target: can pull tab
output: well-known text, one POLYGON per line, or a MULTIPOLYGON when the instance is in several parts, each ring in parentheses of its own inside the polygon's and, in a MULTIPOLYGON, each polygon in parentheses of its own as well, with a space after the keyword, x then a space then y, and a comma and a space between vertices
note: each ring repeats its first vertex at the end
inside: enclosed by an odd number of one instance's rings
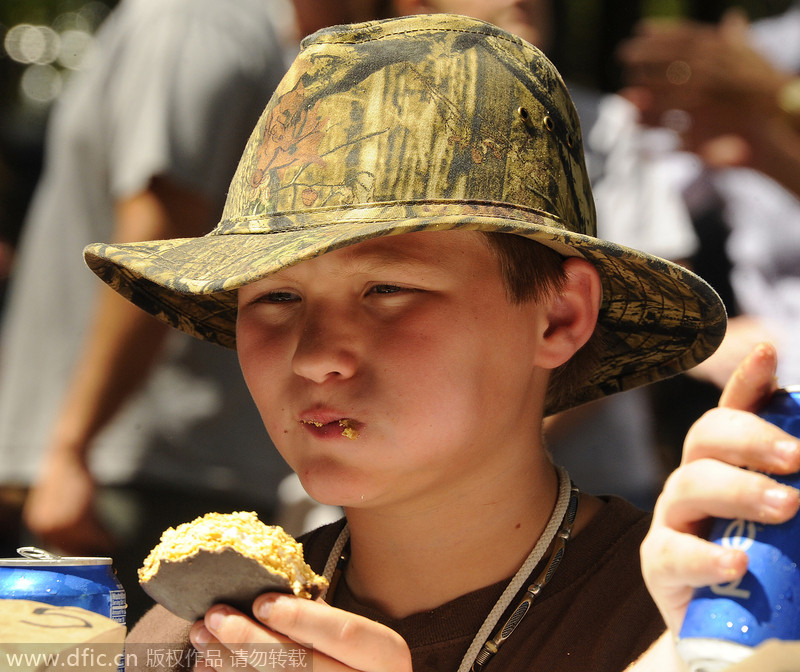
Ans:
POLYGON ((17 548, 17 553, 26 558, 36 560, 59 560, 61 556, 57 555, 36 547, 30 546, 17 548))

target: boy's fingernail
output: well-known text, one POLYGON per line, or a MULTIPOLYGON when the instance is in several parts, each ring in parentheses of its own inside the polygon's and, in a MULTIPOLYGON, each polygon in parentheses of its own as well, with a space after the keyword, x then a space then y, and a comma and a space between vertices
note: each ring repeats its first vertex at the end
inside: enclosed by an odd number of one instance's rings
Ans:
POLYGON ((741 559, 737 552, 724 551, 726 552, 719 553, 717 557, 717 565, 724 575, 725 579, 731 580, 737 577, 740 572, 741 566, 741 559))
POLYGON ((775 487, 765 491, 763 500, 769 509, 777 513, 781 514, 786 512, 788 507, 792 505, 796 506, 799 500, 800 493, 795 489, 790 487, 775 487))
POLYGON ((274 598, 266 598, 268 599, 263 599, 257 607, 256 615, 261 621, 265 620, 269 617, 273 607, 274 602, 274 598))
POLYGON ((202 625, 195 628, 192 633, 192 639, 193 643, 202 645, 207 643, 212 640, 209 631, 202 625))
POLYGON ((780 440, 775 443, 775 449, 778 454, 785 459, 790 460, 795 460, 799 451, 800 453, 800 442, 792 440, 780 440))
POLYGON ((227 616, 227 612, 220 609, 216 609, 208 614, 205 619, 206 626, 212 631, 218 631, 222 626, 227 616))

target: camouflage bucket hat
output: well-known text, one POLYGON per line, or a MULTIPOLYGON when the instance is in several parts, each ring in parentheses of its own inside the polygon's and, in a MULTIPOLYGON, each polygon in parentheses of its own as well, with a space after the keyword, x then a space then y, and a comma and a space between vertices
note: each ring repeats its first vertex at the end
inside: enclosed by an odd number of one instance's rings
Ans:
POLYGON ((600 319, 606 333, 601 359, 585 369, 579 391, 548 406, 549 413, 674 374, 698 364, 717 347, 725 331, 725 311, 717 295, 706 283, 677 265, 596 238, 594 206, 585 167, 577 114, 559 74, 537 48, 489 24, 465 17, 437 14, 327 28, 305 39, 300 53, 269 102, 251 136, 231 184, 222 219, 214 231, 204 237, 124 244, 92 244, 84 252, 88 265, 102 279, 135 304, 185 333, 235 348, 236 289, 290 265, 371 238, 414 231, 465 229, 504 232, 528 237, 565 255, 585 257, 597 267, 604 285, 600 319))

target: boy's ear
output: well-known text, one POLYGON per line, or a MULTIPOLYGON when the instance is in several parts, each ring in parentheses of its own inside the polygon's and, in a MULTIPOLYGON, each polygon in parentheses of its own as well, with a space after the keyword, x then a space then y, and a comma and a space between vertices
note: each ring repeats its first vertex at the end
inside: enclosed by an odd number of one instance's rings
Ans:
POLYGON ((545 303, 546 311, 545 316, 546 322, 536 354, 537 364, 543 368, 553 369, 568 361, 591 337, 597 321, 602 293, 601 283, 598 272, 590 262, 580 258, 568 258, 563 262, 566 278, 563 289, 545 303))

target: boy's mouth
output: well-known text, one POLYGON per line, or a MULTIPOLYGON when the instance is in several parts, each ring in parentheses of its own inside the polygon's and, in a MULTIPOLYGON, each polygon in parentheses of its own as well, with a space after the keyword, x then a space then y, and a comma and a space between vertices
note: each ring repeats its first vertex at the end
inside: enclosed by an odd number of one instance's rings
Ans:
POLYGON ((355 440, 358 436, 358 427, 356 421, 349 418, 340 418, 340 419, 328 422, 323 422, 311 419, 302 419, 301 424, 310 425, 321 429, 338 426, 341 430, 341 435, 351 440, 355 440))
POLYGON ((339 426, 343 428, 342 431, 342 435, 349 439, 354 440, 358 437, 358 430, 354 421, 347 418, 345 418, 338 421, 339 426))

